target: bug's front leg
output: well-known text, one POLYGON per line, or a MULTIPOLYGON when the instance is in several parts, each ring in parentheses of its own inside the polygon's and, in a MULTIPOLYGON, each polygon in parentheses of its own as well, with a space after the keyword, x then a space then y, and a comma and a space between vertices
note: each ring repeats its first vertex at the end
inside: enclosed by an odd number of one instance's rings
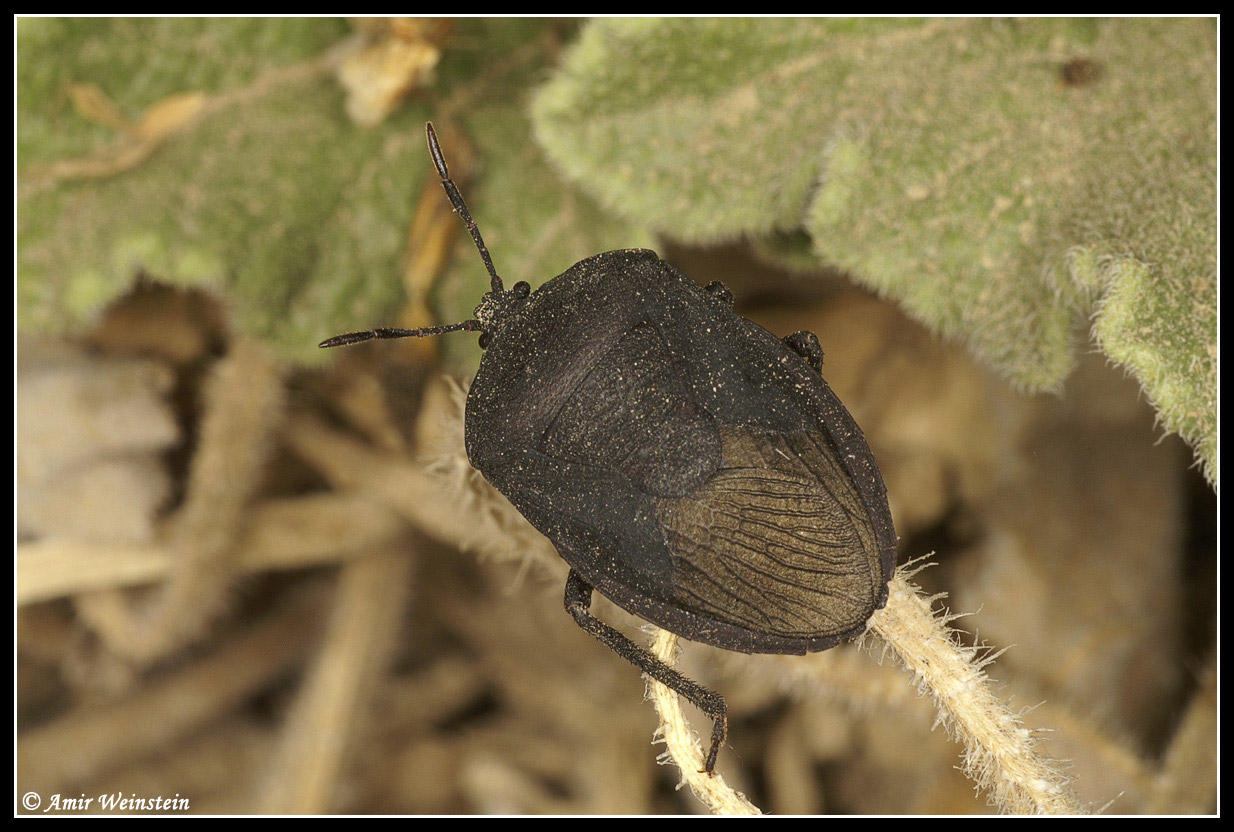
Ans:
POLYGON ((707 756, 704 771, 713 774, 719 750, 727 735, 727 705, 722 696, 703 687, 662 662, 619 632, 592 615, 590 609, 593 588, 572 569, 566 583, 564 600, 566 609, 580 627, 646 674, 673 690, 695 705, 714 721, 711 746, 707 756))

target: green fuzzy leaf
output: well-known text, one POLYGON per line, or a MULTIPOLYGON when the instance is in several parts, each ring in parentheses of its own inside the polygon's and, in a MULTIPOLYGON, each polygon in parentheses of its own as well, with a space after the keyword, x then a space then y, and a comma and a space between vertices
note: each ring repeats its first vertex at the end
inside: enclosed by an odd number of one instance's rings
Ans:
MULTIPOLYGON (((174 284, 210 289, 227 302, 236 329, 269 340, 285 357, 309 363, 326 359, 316 345, 326 335, 388 323, 407 299, 399 275, 408 224, 426 178, 436 179, 423 137, 426 119, 461 117, 483 152, 475 181, 467 194, 505 276, 538 283, 602 248, 648 244, 650 236, 608 216, 557 178, 530 140, 524 100, 556 52, 562 24, 543 20, 460 20, 438 68, 437 109, 412 99, 375 129, 356 126, 345 114, 344 95, 324 57, 353 33, 340 19, 148 19, 20 20, 17 26, 17 234, 15 285, 18 327, 29 331, 71 331, 89 322, 105 304, 126 292, 140 271, 174 284), (197 120, 159 145, 152 154, 104 176, 48 177, 53 166, 113 152, 124 134, 80 115, 68 94, 72 84, 100 89, 121 121, 135 122, 152 106, 176 94, 202 93, 210 103, 197 120)), ((442 299, 457 298, 442 318, 469 317, 488 281, 460 225, 457 262, 438 291, 442 299)))
POLYGON ((219 92, 247 86, 265 72, 316 56, 350 31, 350 27, 340 19, 164 18, 20 18, 15 23, 15 74, 16 100, 15 149, 20 168, 32 162, 44 162, 81 154, 107 146, 115 138, 112 129, 82 119, 72 111, 66 91, 69 84, 93 83, 103 89, 124 116, 133 119, 154 101, 184 91, 219 92))
POLYGON ((755 236, 801 265, 800 228, 808 233, 818 265, 839 266, 945 336, 962 338, 976 354, 1028 389, 1058 388, 1071 367, 1076 329, 1096 312, 1095 332, 1103 349, 1138 375, 1168 426, 1190 439, 1216 478, 1216 59, 1212 20, 862 20, 766 18, 596 21, 588 26, 533 104, 537 136, 558 166, 613 210, 681 240, 706 241, 740 234, 755 236))
MULTIPOLYGON (((27 330, 69 330, 88 320, 104 303, 127 291, 139 270, 175 284, 211 288, 228 301, 237 328, 270 339, 286 356, 317 361, 316 341, 347 321, 367 320, 390 308, 400 294, 395 267, 416 189, 428 171, 421 130, 427 111, 405 112, 376 132, 356 127, 344 115, 342 94, 328 73, 307 71, 271 81, 268 72, 309 60, 348 29, 338 21, 92 20, 89 25, 53 25, 50 31, 19 30, 19 53, 55 69, 60 84, 94 82, 132 118, 169 93, 206 92, 222 103, 135 166, 111 176, 46 183, 21 183, 21 169, 43 157, 33 151, 19 159, 19 187, 16 277, 19 324, 27 330)), ((99 151, 117 140, 66 108, 53 95, 56 83, 42 76, 18 84, 19 111, 26 114, 32 136, 41 129, 57 152, 99 151)))
MULTIPOLYGON (((589 24, 552 81, 540 91, 532 107, 538 138, 558 166, 613 209, 687 241, 709 241, 735 234, 796 227, 820 167, 820 126, 826 114, 816 111, 813 92, 792 80, 804 70, 817 74, 823 83, 838 84, 854 68, 851 57, 833 61, 818 48, 832 30, 851 27, 843 20, 697 19, 606 19, 589 24)), ((879 31, 918 27, 917 23, 882 20, 866 22, 879 31)))

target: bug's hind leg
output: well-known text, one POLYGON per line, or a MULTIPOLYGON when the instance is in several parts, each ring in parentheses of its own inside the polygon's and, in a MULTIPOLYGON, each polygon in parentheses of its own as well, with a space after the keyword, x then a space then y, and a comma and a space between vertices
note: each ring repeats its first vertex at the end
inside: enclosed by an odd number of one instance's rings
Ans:
POLYGON ((805 358, 810 365, 821 374, 823 363, 823 353, 820 343, 813 332, 806 330, 802 330, 784 337, 782 341, 789 349, 805 358))
POLYGON ((566 609, 580 627, 646 674, 673 690, 698 707, 714 721, 711 746, 706 758, 705 772, 713 773, 719 750, 727 735, 727 706, 723 697, 701 686, 659 660, 619 632, 595 617, 589 612, 593 589, 572 569, 566 583, 564 600, 566 609))

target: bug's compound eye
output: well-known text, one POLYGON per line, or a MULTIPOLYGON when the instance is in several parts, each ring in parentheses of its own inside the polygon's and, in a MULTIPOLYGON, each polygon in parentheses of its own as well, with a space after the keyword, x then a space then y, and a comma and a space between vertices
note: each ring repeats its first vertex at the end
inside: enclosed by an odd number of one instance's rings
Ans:
POLYGON ((482 350, 487 348, 489 344, 490 340, 490 336, 488 332, 482 332, 479 337, 479 346, 482 350))
POLYGON ((530 294, 531 288, 530 284, 525 281, 519 281, 513 285, 511 291, 520 298, 525 298, 530 294))

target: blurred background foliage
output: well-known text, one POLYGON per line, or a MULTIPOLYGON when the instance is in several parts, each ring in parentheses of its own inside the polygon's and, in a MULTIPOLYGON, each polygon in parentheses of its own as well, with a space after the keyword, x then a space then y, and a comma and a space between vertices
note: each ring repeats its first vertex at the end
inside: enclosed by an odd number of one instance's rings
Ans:
MULTIPOLYGON (((1083 800, 1131 811, 1205 811, 1209 799, 1205 709, 1214 703, 1212 490, 1183 476, 1189 461, 1217 485, 1217 26, 1213 19, 365 19, 17 18, 15 25, 15 318, 18 331, 18 773, 43 789, 190 782, 215 811, 688 811, 655 766, 636 672, 596 649, 560 611, 560 561, 529 564, 510 542, 477 543, 471 498, 455 500, 462 530, 444 531, 397 493, 422 474, 386 461, 415 446, 447 396, 420 388, 442 365, 466 379, 480 356, 472 336, 325 353, 314 345, 329 334, 381 325, 417 326, 469 319, 489 280, 443 195, 424 144, 429 119, 505 282, 543 283, 584 257, 613 248, 654 247, 695 280, 730 283, 744 312, 777 332, 815 328, 827 354, 826 375, 867 432, 886 477, 905 556, 940 550, 936 581, 995 646, 1016 645, 991 672, 1026 702, 1050 699, 1040 724, 1068 737, 1056 754, 1075 761, 1083 800), (301 743, 335 730, 358 742, 376 711, 386 730, 350 762, 305 752, 301 743), (398 556, 409 526, 495 559, 398 556), (345 452, 323 424, 343 424, 383 457, 345 452), (160 771, 157 753, 210 765, 160 771), (152 619, 129 587, 155 585, 152 619), (355 685, 340 693, 330 662, 349 668, 355 685), (176 713, 152 736, 140 714, 176 713), (338 586, 310 570, 335 564, 338 586)), ((775 811, 971 811, 980 805, 908 688, 841 649, 789 667, 690 648, 691 672, 728 694, 747 775, 725 773, 775 811)), ((445 466, 467 477, 458 446, 445 466)))
POLYGON ((703 243, 736 236, 806 231, 815 266, 832 265, 889 298, 941 335, 960 337, 979 356, 1029 390, 1057 388, 1073 365, 1078 329, 1091 320, 1101 348, 1138 377, 1170 427, 1192 440, 1216 480, 1216 122, 1215 27, 1212 20, 678 20, 602 21, 590 25, 534 102, 535 133, 556 164, 614 211, 676 239, 703 243))
MULTIPOLYGON (((1213 20, 870 20, 782 19, 599 20, 585 25, 550 75, 549 54, 578 24, 543 21, 462 21, 430 89, 474 141, 484 169, 468 195, 505 277, 537 284, 593 252, 651 244, 652 233, 695 244, 744 237, 798 267, 835 267, 889 298, 940 335, 955 337, 1026 390, 1058 389, 1093 330, 1097 345, 1136 376, 1169 429, 1186 436, 1216 481, 1216 30, 1213 20), (525 92, 547 77, 533 99, 529 124, 525 92)), ((215 288, 227 302, 238 329, 270 340, 287 357, 312 363, 320 334, 387 320, 406 298, 396 275, 416 189, 430 173, 421 127, 433 109, 418 95, 373 125, 349 117, 327 53, 349 39, 350 26, 336 20, 23 19, 17 27, 17 319, 23 329, 72 332, 127 289, 138 270, 175 284, 215 288)), ((443 315, 466 317, 480 290, 472 262, 442 282, 443 315)))

